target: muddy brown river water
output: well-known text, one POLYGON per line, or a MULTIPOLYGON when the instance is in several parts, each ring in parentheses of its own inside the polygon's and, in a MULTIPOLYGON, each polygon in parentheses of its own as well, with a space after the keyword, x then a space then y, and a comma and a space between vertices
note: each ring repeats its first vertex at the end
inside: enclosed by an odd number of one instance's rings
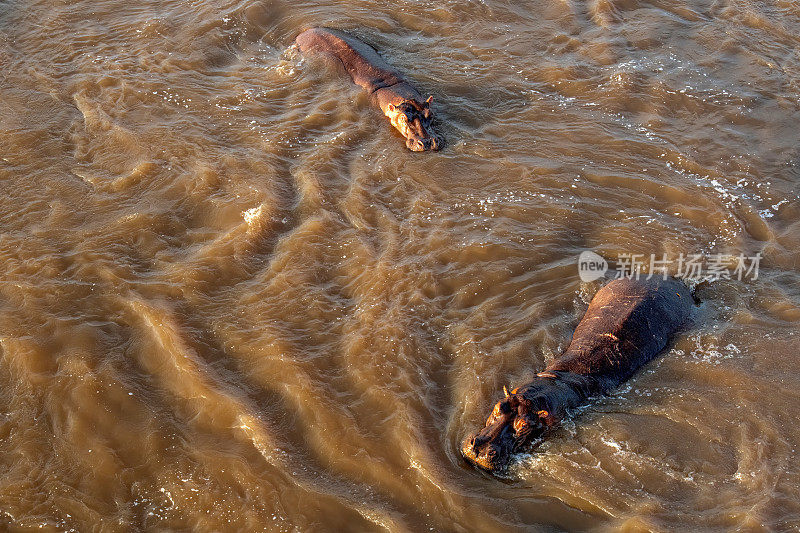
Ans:
POLYGON ((397 1, 0 1, 0 527, 6 530, 85 531, 796 531, 800 526, 800 335, 800 4, 795 0, 397 1), (462 438, 480 426, 505 385, 518 386, 563 350, 598 283, 579 279, 576 257, 587 249, 614 261, 630 253, 675 259, 682 255, 760 257, 757 273, 700 284, 697 322, 629 383, 580 412, 540 446, 518 457, 503 479, 467 467, 457 451, 462 438), (288 48, 299 31, 318 24, 345 29, 374 46, 433 100, 446 146, 440 153, 412 153, 351 81, 288 48))

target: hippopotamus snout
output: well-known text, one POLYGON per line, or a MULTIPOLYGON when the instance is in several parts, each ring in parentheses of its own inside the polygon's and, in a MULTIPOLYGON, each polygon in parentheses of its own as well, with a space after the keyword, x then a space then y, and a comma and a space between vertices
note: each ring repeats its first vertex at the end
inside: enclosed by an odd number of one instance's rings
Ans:
POLYGON ((479 433, 466 438, 462 444, 462 454, 469 462, 490 472, 502 472, 508 465, 510 458, 510 454, 513 443, 505 441, 494 441, 490 438, 479 433))
POLYGON ((515 438, 512 425, 514 416, 513 409, 508 401, 499 402, 489 419, 485 427, 476 433, 468 437, 463 441, 461 449, 462 454, 469 462, 486 470, 495 472, 504 470, 509 462, 511 454, 515 446, 515 438))
POLYGON ((429 151, 427 150, 436 151, 440 149, 440 141, 435 137, 424 137, 426 138, 417 137, 407 139, 406 146, 411 150, 416 152, 429 151))

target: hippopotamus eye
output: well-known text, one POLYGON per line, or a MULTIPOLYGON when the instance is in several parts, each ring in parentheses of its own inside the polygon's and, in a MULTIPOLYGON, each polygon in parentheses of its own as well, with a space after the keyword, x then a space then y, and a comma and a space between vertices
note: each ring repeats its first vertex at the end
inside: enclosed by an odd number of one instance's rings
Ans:
POLYGON ((517 417, 515 420, 513 425, 515 432, 519 433, 525 431, 528 427, 528 423, 525 419, 521 417, 517 417))

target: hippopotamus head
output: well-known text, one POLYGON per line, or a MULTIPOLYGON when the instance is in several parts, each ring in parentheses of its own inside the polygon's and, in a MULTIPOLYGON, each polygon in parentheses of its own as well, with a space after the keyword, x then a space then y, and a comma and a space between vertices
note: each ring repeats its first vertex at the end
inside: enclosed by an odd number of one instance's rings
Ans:
POLYGON ((474 465, 494 473, 503 472, 507 467, 513 453, 520 451, 526 444, 542 436, 555 422, 554 417, 550 414, 545 397, 529 389, 523 394, 517 388, 511 393, 504 387, 505 397, 496 404, 488 418, 485 427, 475 434, 466 438, 463 443, 461 451, 465 458, 474 465))
POLYGON ((431 126, 433 119, 433 113, 430 107, 430 103, 433 97, 431 96, 422 103, 414 99, 408 99, 397 104, 389 103, 386 109, 386 114, 396 129, 407 139, 406 144, 411 151, 439 150, 442 141, 432 133, 431 126))

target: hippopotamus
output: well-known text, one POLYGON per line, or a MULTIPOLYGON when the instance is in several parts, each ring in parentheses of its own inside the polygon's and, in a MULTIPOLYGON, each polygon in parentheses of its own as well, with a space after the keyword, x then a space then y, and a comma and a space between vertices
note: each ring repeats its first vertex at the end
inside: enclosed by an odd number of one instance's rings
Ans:
POLYGON ((686 324, 695 305, 694 297, 684 283, 677 279, 660 277, 648 279, 621 278, 613 280, 598 291, 578 325, 566 350, 528 383, 510 391, 504 386, 504 397, 494 407, 483 429, 463 441, 461 452, 470 463, 493 473, 502 473, 508 466, 511 456, 558 425, 570 409, 586 404, 591 397, 607 393, 631 377, 637 370, 665 348, 672 336, 686 324))
POLYGON ((303 55, 320 54, 341 63, 354 82, 370 94, 372 101, 377 104, 393 125, 406 139, 406 146, 413 151, 439 150, 442 140, 431 132, 433 112, 430 106, 433 96, 423 99, 422 95, 396 70, 383 60, 373 48, 355 38, 340 31, 324 28, 311 28, 296 36, 295 43, 303 55))

